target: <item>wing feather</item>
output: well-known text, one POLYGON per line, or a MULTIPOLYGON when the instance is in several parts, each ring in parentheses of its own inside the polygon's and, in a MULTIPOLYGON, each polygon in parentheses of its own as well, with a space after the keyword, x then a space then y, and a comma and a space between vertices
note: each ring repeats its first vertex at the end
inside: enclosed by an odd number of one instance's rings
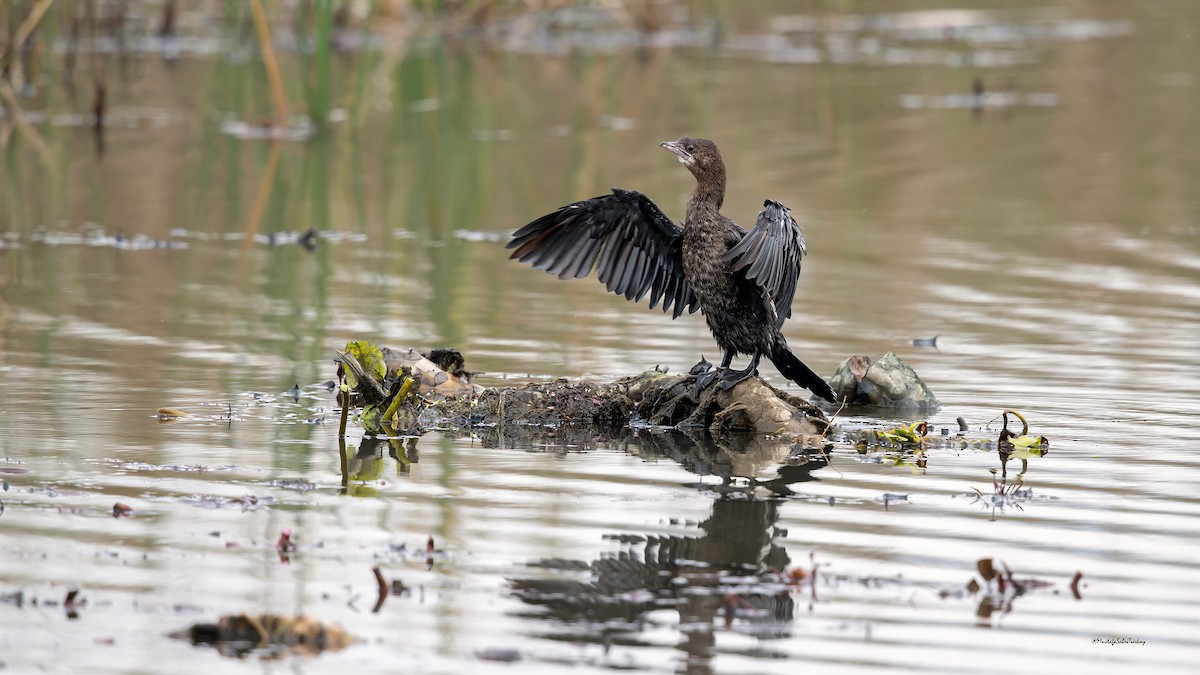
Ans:
POLYGON ((645 195, 635 191, 615 189, 611 193, 568 205, 535 220, 514 232, 506 247, 513 250, 510 257, 564 279, 585 277, 595 269, 599 281, 610 291, 638 302, 648 298, 651 309, 659 305, 675 319, 685 311, 694 312, 699 308, 699 302, 683 274, 682 255, 682 229, 674 223, 645 195))
POLYGON ((806 243, 799 225, 792 216, 790 210, 778 202, 766 200, 754 228, 726 252, 724 258, 735 272, 742 272, 746 278, 754 282, 768 293, 775 305, 778 326, 782 327, 785 320, 791 316, 791 305, 806 248, 806 243))

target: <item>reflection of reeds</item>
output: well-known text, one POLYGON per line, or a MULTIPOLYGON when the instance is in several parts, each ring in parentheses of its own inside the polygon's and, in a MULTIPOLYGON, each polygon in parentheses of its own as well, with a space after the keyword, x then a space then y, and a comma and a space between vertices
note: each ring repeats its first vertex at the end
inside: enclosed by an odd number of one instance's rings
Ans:
POLYGON ((276 175, 280 151, 282 146, 280 141, 272 141, 269 149, 265 167, 260 176, 259 184, 247 223, 240 253, 236 279, 244 279, 244 269, 247 262, 250 249, 255 244, 255 237, 259 230, 276 181, 276 175))
POLYGON ((47 166, 52 166, 52 157, 49 147, 38 132, 24 120, 21 107, 10 84, 6 81, 0 80, 0 99, 8 111, 9 121, 0 137, 0 148, 5 147, 13 129, 19 130, 23 137, 27 140, 47 166))
MULTIPOLYGON (((7 39, 2 59, 7 71, 8 78, 0 81, 0 100, 8 112, 9 120, 0 136, 0 148, 5 148, 14 128, 18 130, 48 166, 50 162, 49 148, 38 132, 25 122, 16 93, 23 88, 26 77, 23 61, 23 54, 27 42, 54 0, 39 0, 33 7, 12 35, 6 35, 7 39)), ((9 16, 9 9, 6 5, 0 11, 4 15, 6 32, 9 16)))
POLYGON ((26 80, 22 62, 25 45, 54 0, 39 0, 21 23, 8 43, 4 61, 8 66, 10 80, 14 88, 19 90, 23 87, 26 80))
POLYGON ((332 70, 330 60, 333 38, 333 22, 334 12, 332 0, 314 0, 314 37, 312 62, 309 76, 306 83, 306 90, 308 102, 308 114, 315 125, 322 126, 327 123, 331 104, 332 78, 332 70))

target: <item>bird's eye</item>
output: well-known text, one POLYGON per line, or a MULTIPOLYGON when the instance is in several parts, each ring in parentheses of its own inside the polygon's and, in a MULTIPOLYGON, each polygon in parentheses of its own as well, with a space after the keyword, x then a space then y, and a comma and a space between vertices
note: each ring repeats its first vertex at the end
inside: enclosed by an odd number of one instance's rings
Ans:
POLYGON ((694 153, 695 149, 695 146, 691 144, 688 144, 685 149, 689 154, 694 153))

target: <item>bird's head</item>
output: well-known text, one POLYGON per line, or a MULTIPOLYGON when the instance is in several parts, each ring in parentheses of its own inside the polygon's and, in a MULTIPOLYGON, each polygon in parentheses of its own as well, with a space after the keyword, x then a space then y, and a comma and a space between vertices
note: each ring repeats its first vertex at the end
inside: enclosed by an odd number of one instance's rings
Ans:
POLYGON ((688 168, 695 177, 700 180, 707 176, 724 175, 724 167, 722 159, 716 144, 709 140, 684 136, 675 141, 662 142, 660 146, 675 154, 681 163, 688 168))

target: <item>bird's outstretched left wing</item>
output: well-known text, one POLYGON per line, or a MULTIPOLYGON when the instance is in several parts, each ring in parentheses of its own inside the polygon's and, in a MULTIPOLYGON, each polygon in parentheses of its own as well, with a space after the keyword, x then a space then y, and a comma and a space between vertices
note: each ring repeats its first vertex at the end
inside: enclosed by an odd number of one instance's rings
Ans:
POLYGON ((743 272, 746 278, 754 282, 769 293, 775 305, 777 318, 777 326, 781 327, 786 319, 791 316, 791 305, 803 257, 806 253, 806 243, 800 228, 788 209, 779 202, 766 200, 755 226, 735 245, 724 256, 734 272, 743 272))
POLYGON ((683 273, 681 250, 682 231, 644 194, 630 190, 614 189, 611 194, 573 203, 534 221, 514 232, 506 248, 515 249, 510 257, 533 265, 562 279, 586 277, 594 268, 608 290, 638 302, 648 295, 652 309, 661 301, 663 311, 673 311, 673 319, 686 311, 695 312, 700 304, 683 273))

